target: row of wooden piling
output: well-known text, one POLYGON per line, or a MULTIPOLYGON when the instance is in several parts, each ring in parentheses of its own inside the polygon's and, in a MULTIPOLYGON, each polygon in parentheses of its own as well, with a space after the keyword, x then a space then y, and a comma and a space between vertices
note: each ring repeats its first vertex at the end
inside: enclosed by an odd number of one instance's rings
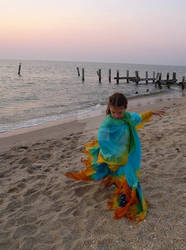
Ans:
MULTIPOLYGON (((98 69, 96 73, 97 73, 98 77, 98 80, 100 84, 102 81, 101 69, 98 69)), ((86 81, 85 80, 85 71, 83 67, 82 69, 82 82, 86 81)), ((111 69, 109 69, 109 82, 111 82, 111 69)), ((79 78, 80 76, 80 71, 79 67, 76 67, 78 75, 79 78)))
MULTIPOLYGON (((172 79, 170 79, 170 75, 169 72, 167 73, 166 78, 164 81, 162 78, 162 73, 160 72, 157 73, 153 72, 153 76, 149 78, 148 71, 145 72, 145 78, 141 78, 139 75, 139 71, 135 71, 135 76, 130 76, 129 71, 128 69, 126 72, 126 76, 120 76, 119 70, 117 70, 116 73, 116 77, 113 78, 116 80, 116 84, 119 84, 120 80, 126 80, 126 83, 133 82, 135 82, 137 86, 141 81, 147 83, 145 84, 153 83, 155 86, 156 87, 162 88, 162 85, 166 85, 169 89, 171 85, 172 84, 176 84, 180 85, 183 90, 184 88, 185 90, 186 86, 185 76, 183 76, 182 81, 178 83, 177 83, 176 72, 173 72, 172 77, 172 79)), ((102 82, 102 78, 101 69, 98 69, 97 72, 98 78, 98 82, 101 83, 102 82)), ((86 81, 85 80, 85 71, 83 67, 82 70, 82 75, 81 73, 82 78, 82 82, 86 81)), ((111 82, 111 69, 109 69, 108 74, 108 78, 110 84, 111 82)), ((21 76, 21 63, 19 63, 18 71, 18 75, 21 76)), ((79 78, 80 76, 80 71, 79 67, 76 67, 78 75, 79 78)))
MULTIPOLYGON (((163 80, 162 78, 162 74, 161 72, 155 73, 157 72, 153 72, 153 76, 151 77, 149 77, 149 73, 147 70, 145 73, 145 77, 143 78, 142 79, 139 75, 139 71, 135 71, 135 76, 130 76, 130 73, 128 69, 126 72, 126 76, 120 76, 119 70, 117 70, 116 73, 116 77, 113 78, 116 80, 116 84, 119 84, 121 80, 127 80, 124 82, 128 83, 131 82, 135 82, 137 86, 141 82, 142 82, 146 84, 153 83, 155 86, 156 87, 162 88, 162 85, 166 85, 169 89, 171 85, 172 84, 176 84, 176 83, 181 86, 182 89, 186 88, 186 84, 185 77, 183 77, 181 82, 177 83, 176 72, 174 72, 172 73, 172 77, 170 80, 170 73, 168 72, 166 76, 166 79, 163 80)), ((101 83, 102 81, 101 68, 97 70, 98 82, 101 83)), ((86 81, 85 80, 85 71, 83 67, 82 69, 82 82, 86 81)), ((111 82, 111 69, 109 69, 108 72, 108 78, 110 84, 111 82)), ((80 71, 79 67, 77 67, 78 77, 80 77, 80 71)))
POLYGON ((119 71, 117 71, 116 75, 117 76, 113 78, 116 80, 116 84, 119 84, 119 81, 125 79, 126 79, 126 82, 129 83, 129 81, 135 82, 137 86, 139 83, 140 85, 140 81, 142 81, 148 84, 150 80, 151 82, 149 83, 153 83, 155 86, 156 87, 162 88, 162 85, 166 85, 169 89, 172 84, 176 84, 180 86, 181 86, 182 89, 185 89, 186 87, 186 85, 185 76, 182 77, 182 81, 178 83, 177 84, 176 72, 173 72, 172 75, 172 79, 170 79, 170 75, 169 72, 167 72, 166 79, 163 80, 162 77, 162 73, 160 72, 157 73, 153 72, 153 77, 151 78, 148 77, 148 71, 146 71, 145 76, 146 74, 145 78, 141 78, 138 71, 135 71, 135 75, 134 77, 130 77, 129 75, 129 71, 127 69, 126 76, 127 77, 120 77, 119 75, 119 71))

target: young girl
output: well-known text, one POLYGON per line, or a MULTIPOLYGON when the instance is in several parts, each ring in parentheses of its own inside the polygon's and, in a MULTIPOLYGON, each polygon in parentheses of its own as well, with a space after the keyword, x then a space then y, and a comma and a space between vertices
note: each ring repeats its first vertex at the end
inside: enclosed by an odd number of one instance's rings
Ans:
POLYGON ((84 152, 88 157, 82 160, 86 166, 85 170, 78 173, 67 173, 66 176, 77 180, 84 180, 88 181, 95 180, 102 180, 106 184, 115 184, 116 188, 113 196, 108 200, 109 210, 115 210, 114 218, 117 219, 126 216, 128 219, 140 221, 146 217, 148 207, 143 195, 141 187, 138 179, 140 174, 141 150, 141 146, 139 137, 137 131, 139 128, 143 127, 143 123, 148 122, 150 117, 153 115, 160 115, 164 113, 163 111, 154 112, 150 111, 140 114, 126 112, 128 102, 126 97, 120 93, 116 93, 110 96, 106 113, 107 115, 105 119, 102 123, 99 129, 97 138, 92 142, 88 142, 85 146, 85 150, 84 152))

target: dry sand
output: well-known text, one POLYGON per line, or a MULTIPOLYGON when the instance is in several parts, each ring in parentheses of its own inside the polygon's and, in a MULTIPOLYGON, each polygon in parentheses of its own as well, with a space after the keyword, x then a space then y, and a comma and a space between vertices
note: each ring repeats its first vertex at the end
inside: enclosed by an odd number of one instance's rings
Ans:
POLYGON ((137 111, 162 109, 166 111, 166 115, 162 117, 153 117, 153 121, 145 125, 145 129, 140 131, 143 153, 140 179, 145 196, 151 205, 147 218, 137 226, 133 222, 129 222, 124 218, 117 220, 112 219, 113 213, 107 209, 107 196, 114 191, 112 187, 103 190, 99 182, 85 182, 69 180, 62 174, 68 171, 77 171, 83 168, 80 158, 82 157, 83 144, 94 137, 103 118, 102 116, 50 127, 12 136, 1 137, 0 154, 0 250, 13 250, 17 249, 26 250, 48 250, 93 249, 104 250, 111 249, 116 250, 125 249, 148 250, 152 249, 157 250, 186 249, 186 98, 159 103, 155 106, 137 107, 137 111))

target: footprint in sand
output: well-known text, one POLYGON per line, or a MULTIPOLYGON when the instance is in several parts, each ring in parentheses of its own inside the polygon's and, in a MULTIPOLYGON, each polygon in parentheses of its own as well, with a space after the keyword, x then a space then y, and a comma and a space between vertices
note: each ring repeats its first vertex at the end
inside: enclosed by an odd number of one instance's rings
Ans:
POLYGON ((152 192, 154 189, 154 187, 152 186, 144 186, 144 191, 147 192, 152 192))
POLYGON ((24 182, 27 180, 23 179, 22 180, 14 184, 18 184, 14 186, 16 187, 10 187, 12 188, 8 189, 7 193, 17 193, 21 191, 25 188, 26 188, 26 184, 24 182))
POLYGON ((21 226, 32 223, 33 224, 35 224, 36 220, 37 222, 37 217, 34 215, 30 215, 26 214, 28 215, 23 215, 19 216, 16 220, 16 224, 19 226, 21 226))
POLYGON ((42 154, 40 157, 41 160, 47 160, 51 158, 51 154, 49 153, 44 153, 46 154, 42 154))
POLYGON ((19 242, 14 239, 8 238, 3 239, 0 243, 0 249, 5 250, 12 250, 19 249, 20 244, 19 243, 19 242))
POLYGON ((182 183, 186 183, 186 177, 177 177, 173 179, 173 183, 177 184, 182 183))
POLYGON ((11 188, 6 192, 9 193, 13 193, 18 192, 19 189, 17 187, 13 187, 11 188))
POLYGON ((14 147, 13 150, 20 153, 27 151, 29 148, 28 146, 17 146, 19 147, 14 147))
POLYGON ((24 165, 32 163, 32 162, 29 158, 26 157, 22 158, 19 162, 19 164, 24 164, 24 165))
POLYGON ((38 191, 36 192, 35 192, 30 195, 25 196, 25 198, 23 202, 25 204, 31 204, 35 202, 35 201, 39 199, 39 196, 42 194, 40 193, 42 192, 38 191))
POLYGON ((86 185, 84 186, 80 186, 73 189, 73 190, 75 194, 75 195, 79 196, 83 196, 85 194, 91 189, 92 189, 92 186, 90 185, 86 185))
POLYGON ((155 193, 153 194, 152 192, 151 197, 151 198, 155 199, 159 199, 158 200, 163 198, 167 196, 166 195, 165 193, 161 193, 157 192, 159 193, 155 193))
POLYGON ((11 170, 7 170, 0 172, 0 178, 3 178, 8 177, 12 174, 12 170, 10 169, 11 170))
POLYGON ((34 188, 31 188, 29 189, 25 192, 24 197, 26 197, 38 191, 38 190, 34 188))
POLYGON ((22 237, 31 235, 37 232, 37 226, 36 226, 33 224, 29 224, 21 226, 20 226, 16 228, 14 233, 13 234, 13 238, 15 239, 20 238, 22 237))
POLYGON ((65 219, 67 215, 68 216, 72 214, 72 215, 76 216, 77 214, 77 209, 75 207, 71 207, 69 208, 64 211, 60 213, 60 217, 63 218, 64 217, 65 219))
POLYGON ((9 201, 5 209, 5 213, 7 214, 11 212, 14 212, 22 206, 22 202, 15 199, 14 198, 12 202, 12 200, 9 201))

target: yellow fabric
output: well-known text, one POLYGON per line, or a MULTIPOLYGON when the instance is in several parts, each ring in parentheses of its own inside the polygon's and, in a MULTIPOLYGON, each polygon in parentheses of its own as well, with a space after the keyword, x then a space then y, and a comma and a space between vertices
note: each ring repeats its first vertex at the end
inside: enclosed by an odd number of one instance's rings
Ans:
POLYGON ((104 162, 105 163, 109 164, 109 167, 111 171, 116 171, 121 165, 125 165, 127 163, 128 159, 128 154, 124 152, 121 156, 118 162, 120 163, 116 164, 116 161, 112 163, 111 161, 108 161, 105 159, 104 158, 101 153, 102 152, 99 152, 98 157, 97 163, 99 164, 104 162))
POLYGON ((140 124, 136 126, 137 131, 138 130, 142 128, 144 128, 144 123, 149 122, 151 117, 153 114, 153 112, 152 111, 148 111, 144 113, 142 113, 140 114, 142 118, 142 120, 140 124))

